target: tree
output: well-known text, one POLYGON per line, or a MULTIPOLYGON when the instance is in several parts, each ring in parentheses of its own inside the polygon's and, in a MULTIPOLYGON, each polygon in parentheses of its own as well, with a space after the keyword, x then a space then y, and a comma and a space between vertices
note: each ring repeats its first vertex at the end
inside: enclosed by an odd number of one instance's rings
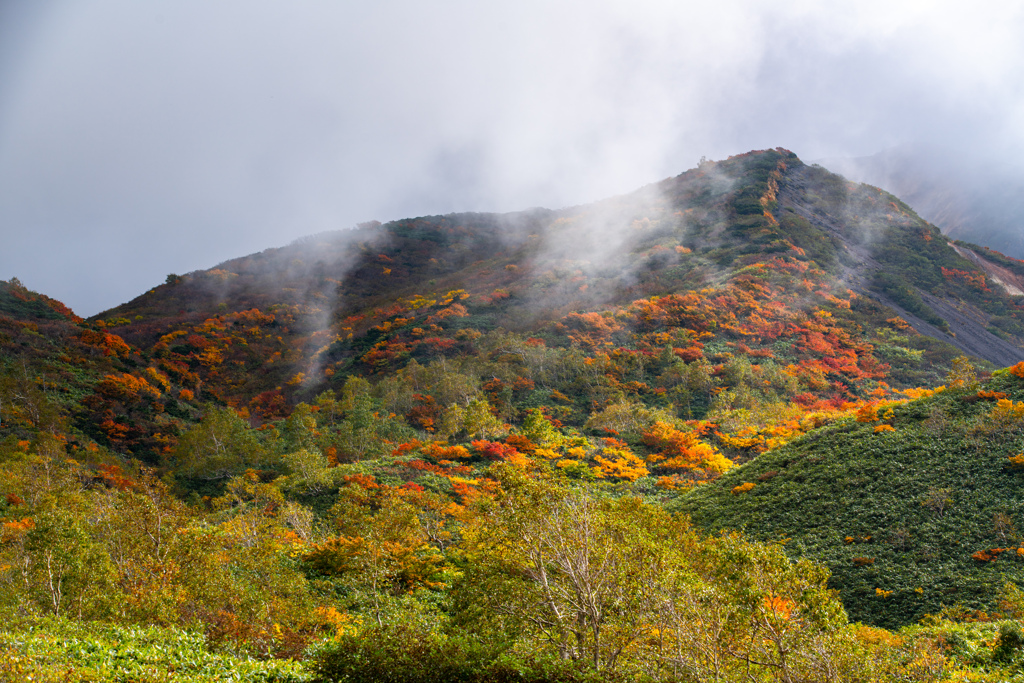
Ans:
POLYGON ((976 369, 967 356, 962 355, 953 359, 950 370, 946 377, 946 384, 951 389, 965 389, 971 391, 976 390, 978 385, 976 369))
POLYGON ((439 587, 438 574, 441 557, 431 545, 427 530, 422 523, 416 506, 409 502, 404 491, 360 481, 344 488, 339 495, 339 501, 331 510, 337 534, 319 543, 313 544, 303 558, 308 567, 323 575, 338 578, 349 591, 354 591, 367 600, 378 625, 383 625, 386 604, 389 598, 425 588, 439 587))
POLYGON ((25 538, 24 580, 28 595, 32 596, 37 607, 57 617, 74 616, 80 619, 104 615, 112 606, 114 572, 108 556, 89 534, 84 522, 70 509, 55 507, 36 517, 34 527, 25 538))
POLYGON ((178 474, 187 478, 206 480, 224 480, 241 473, 250 468, 259 468, 270 464, 270 454, 264 449, 246 423, 231 408, 217 408, 209 411, 200 422, 192 427, 181 436, 177 445, 170 454, 170 458, 178 474))
POLYGON ((470 520, 464 533, 470 569, 456 592, 463 619, 492 621, 511 633, 521 629, 553 648, 561 659, 583 661, 595 670, 613 669, 621 656, 645 634, 652 596, 641 588, 658 569, 663 548, 650 539, 675 523, 667 514, 643 507, 635 499, 603 500, 582 489, 573 489, 548 481, 527 478, 507 466, 496 470, 502 489, 496 501, 470 520))
POLYGON ((505 465, 494 470, 502 488, 494 501, 480 504, 463 529, 468 570, 454 589, 456 623, 483 638, 523 641, 524 650, 541 643, 564 660, 574 660, 596 671, 621 670, 624 675, 674 681, 772 680, 792 682, 848 680, 865 667, 840 603, 826 586, 828 570, 807 560, 791 562, 779 546, 750 543, 735 535, 703 539, 685 520, 633 498, 605 499, 590 491, 524 475, 505 465))

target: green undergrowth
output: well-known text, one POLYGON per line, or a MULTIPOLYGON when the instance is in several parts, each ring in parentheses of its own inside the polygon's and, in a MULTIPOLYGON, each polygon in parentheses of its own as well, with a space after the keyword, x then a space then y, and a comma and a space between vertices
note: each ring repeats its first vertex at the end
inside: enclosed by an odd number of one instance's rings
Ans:
POLYGON ((837 589, 851 619, 892 628, 914 623, 927 613, 936 613, 944 606, 958 605, 979 610, 993 610, 1005 581, 1024 582, 1024 541, 1016 525, 1024 511, 1024 471, 1009 459, 1024 451, 1022 421, 1013 411, 1015 402, 1024 401, 1024 381, 1004 370, 983 388, 1007 396, 1000 405, 997 394, 985 396, 976 386, 949 390, 905 404, 877 410, 877 419, 860 422, 852 417, 824 427, 731 471, 713 483, 695 489, 672 506, 691 515, 695 523, 708 530, 738 529, 758 540, 782 540, 791 556, 805 556, 826 563, 832 573, 830 586, 837 589))
POLYGON ((244 683, 298 683, 312 680, 299 663, 285 660, 260 660, 210 650, 203 634, 173 628, 117 626, 106 624, 49 619, 37 622, 24 630, 0 631, 0 680, 72 683, 103 682, 134 683, 161 683, 173 681, 189 681, 195 683, 231 682, 244 683))

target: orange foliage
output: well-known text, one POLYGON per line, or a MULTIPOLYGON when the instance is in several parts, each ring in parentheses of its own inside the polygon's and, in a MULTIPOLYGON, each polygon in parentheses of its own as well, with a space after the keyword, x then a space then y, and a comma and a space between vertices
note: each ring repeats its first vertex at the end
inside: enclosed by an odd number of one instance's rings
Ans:
POLYGON ((989 391, 983 390, 979 390, 976 394, 978 398, 988 400, 993 400, 1006 399, 1008 395, 1003 392, 989 391))
POLYGON ((373 475, 361 474, 355 474, 353 475, 345 475, 343 479, 345 483, 360 487, 367 490, 377 489, 381 488, 376 482, 373 475))
POLYGON ((143 396, 153 399, 160 397, 160 391, 148 383, 145 379, 125 373, 120 375, 106 375, 97 387, 97 391, 107 396, 118 400, 129 401, 137 400, 143 396))
POLYGON ((131 349, 121 337, 113 334, 85 329, 81 331, 79 337, 83 343, 103 351, 104 355, 125 358, 131 356, 131 349))
POLYGON ((979 271, 966 271, 941 267, 942 274, 948 281, 952 282, 956 280, 960 280, 969 285, 977 289, 987 292, 991 291, 987 286, 985 275, 979 271))
POLYGON ((523 435, 513 434, 508 436, 505 440, 507 444, 524 453, 531 454, 539 447, 529 439, 523 435))
POLYGON ((972 559, 981 562, 990 562, 998 559, 998 555, 1005 551, 1001 548, 994 548, 989 550, 984 550, 978 551, 972 554, 972 559))
POLYGON ((877 412, 879 407, 878 403, 869 403, 858 409, 856 413, 856 421, 863 423, 873 422, 878 420, 877 412))
POLYGON ((19 540, 31 530, 35 528, 35 522, 30 518, 27 517, 20 520, 16 520, 0 523, 0 543, 8 543, 19 540))
POLYGON ((643 443, 657 451, 649 456, 647 461, 662 469, 683 470, 697 479, 714 478, 731 467, 732 463, 713 447, 699 440, 700 433, 699 429, 683 432, 666 423, 657 421, 642 437, 643 443))
POLYGON ((789 618, 795 605, 794 601, 778 596, 765 596, 764 601, 764 605, 765 609, 774 613, 783 619, 789 618))
POLYGON ((595 455, 598 472, 603 477, 625 479, 632 482, 641 477, 647 476, 649 472, 642 460, 628 449, 620 448, 606 448, 603 454, 595 455))
POLYGON ((613 334, 623 330, 622 326, 618 324, 612 316, 605 316, 599 313, 592 312, 583 314, 575 313, 569 313, 562 321, 564 327, 569 330, 568 335, 570 340, 585 347, 590 348, 606 345, 610 345, 613 334))
POLYGON ((467 459, 472 456, 469 451, 463 446, 448 446, 438 442, 432 442, 427 444, 422 448, 422 452, 436 461, 458 459, 467 459))

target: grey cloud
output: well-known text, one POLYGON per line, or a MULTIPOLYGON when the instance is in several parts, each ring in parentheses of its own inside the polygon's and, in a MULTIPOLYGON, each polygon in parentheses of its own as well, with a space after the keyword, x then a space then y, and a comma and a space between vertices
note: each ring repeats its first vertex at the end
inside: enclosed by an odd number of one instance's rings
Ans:
POLYGON ((785 9, 752 0, 714 3, 520 2, 234 2, 92 0, 42 3, 43 10, 17 17, 23 39, 0 50, 0 279, 14 276, 87 314, 115 305, 162 281, 166 273, 210 267, 219 261, 373 218, 382 220, 453 211, 509 211, 534 206, 562 207, 623 193, 692 167, 703 154, 713 158, 781 144, 806 158, 865 155, 913 139, 964 139, 985 159, 1020 153, 1022 141, 1022 10, 1013 2, 994 2, 968 12, 955 3, 792 3, 785 9))

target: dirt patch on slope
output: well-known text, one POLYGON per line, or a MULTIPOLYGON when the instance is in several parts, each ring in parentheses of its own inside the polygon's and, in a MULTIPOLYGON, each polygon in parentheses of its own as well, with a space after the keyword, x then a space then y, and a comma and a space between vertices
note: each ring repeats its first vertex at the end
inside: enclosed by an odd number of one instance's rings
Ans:
MULTIPOLYGON (((790 208, 813 225, 828 232, 839 240, 846 253, 839 278, 850 290, 879 302, 907 321, 919 333, 949 344, 966 354, 984 359, 1000 367, 1011 365, 1024 360, 1024 350, 988 331, 989 316, 975 306, 961 302, 944 299, 915 288, 928 307, 948 323, 950 334, 914 315, 883 294, 870 287, 875 276, 883 266, 872 257, 872 244, 852 242, 843 226, 846 219, 816 211, 803 197, 807 189, 807 181, 800 167, 787 171, 780 188, 779 200, 781 204, 790 208)), ((1024 279, 984 259, 970 250, 954 246, 961 254, 984 269, 988 277, 1012 294, 1012 287, 1024 294, 1024 279)))
POLYGON ((950 242, 949 245, 961 256, 975 264, 984 271, 988 279, 1001 286, 1010 296, 1024 296, 1024 279, 1011 271, 988 260, 969 248, 963 247, 950 242))

